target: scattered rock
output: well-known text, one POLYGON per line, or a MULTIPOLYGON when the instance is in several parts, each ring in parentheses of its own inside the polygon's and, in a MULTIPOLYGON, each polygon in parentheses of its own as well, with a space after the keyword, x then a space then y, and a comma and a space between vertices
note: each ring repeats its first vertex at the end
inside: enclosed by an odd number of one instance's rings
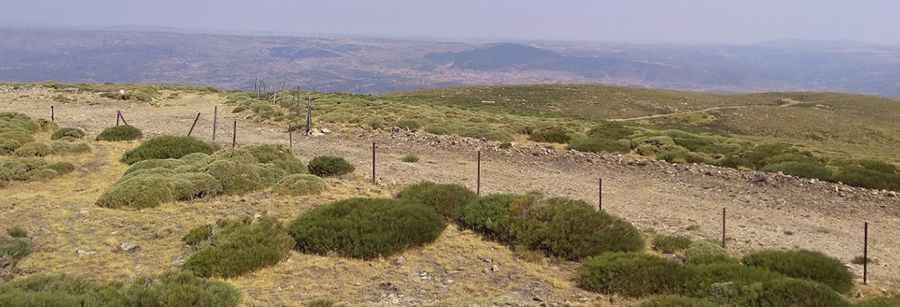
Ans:
POLYGON ((123 252, 132 253, 138 251, 140 248, 140 246, 136 244, 129 242, 124 242, 119 245, 119 250, 123 252))
POLYGON ((89 251, 80 249, 76 249, 76 255, 80 257, 83 256, 88 256, 96 254, 97 253, 93 251, 89 251))

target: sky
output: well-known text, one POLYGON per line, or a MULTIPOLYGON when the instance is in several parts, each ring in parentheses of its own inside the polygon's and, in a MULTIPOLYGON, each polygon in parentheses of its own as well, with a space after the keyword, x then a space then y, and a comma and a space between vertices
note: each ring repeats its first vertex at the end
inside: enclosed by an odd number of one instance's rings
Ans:
POLYGON ((844 40, 900 45, 900 0, 642 0, 443 0, 322 0, 316 1, 260 0, 10 0, 0 9, 0 25, 11 26, 72 27, 155 26, 197 30, 310 34, 344 34, 401 37, 424 37, 442 39, 504 39, 586 41, 648 43, 734 43, 741 44, 783 39, 844 40))

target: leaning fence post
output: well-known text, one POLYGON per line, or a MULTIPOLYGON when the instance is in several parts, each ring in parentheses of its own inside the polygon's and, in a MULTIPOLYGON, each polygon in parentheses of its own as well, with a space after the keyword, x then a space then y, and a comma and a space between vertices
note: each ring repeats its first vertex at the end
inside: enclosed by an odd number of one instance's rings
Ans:
POLYGON ((863 284, 867 284, 868 280, 868 261, 869 263, 868 254, 868 222, 865 222, 864 227, 864 242, 863 265, 863 284))
POLYGON ((217 114, 218 114, 217 110, 218 110, 217 106, 218 105, 214 106, 214 114, 212 132, 212 141, 215 141, 216 139, 217 121, 217 114))
POLYGON ((232 155, 236 147, 236 143, 237 127, 237 122, 238 121, 234 120, 233 125, 233 130, 232 149, 232 155))
POLYGON ((129 125, 124 117, 124 113, 120 111, 118 111, 118 116, 121 120, 123 125, 124 124, 125 126, 129 126, 129 125))
POLYGON ((120 125, 121 111, 117 111, 116 116, 116 127, 118 127, 120 125))
POLYGON ((722 226, 721 233, 722 237, 721 238, 721 242, 722 248, 726 248, 726 208, 722 208, 722 213, 721 228, 722 226))
POLYGON ((476 195, 480 197, 481 175, 481 150, 477 151, 477 165, 476 184, 476 195))
POLYGON ((198 112, 187 135, 187 136, 191 136, 192 133, 198 121, 201 114, 202 113, 198 112))
POLYGON ((376 185, 376 144, 374 141, 372 144, 372 183, 376 185))

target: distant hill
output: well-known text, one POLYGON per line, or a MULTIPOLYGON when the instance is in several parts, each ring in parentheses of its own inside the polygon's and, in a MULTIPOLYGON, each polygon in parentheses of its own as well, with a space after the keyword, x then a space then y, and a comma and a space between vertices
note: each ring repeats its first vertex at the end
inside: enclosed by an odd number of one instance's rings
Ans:
POLYGON ((754 45, 646 45, 578 42, 476 43, 348 37, 309 37, 206 34, 172 30, 125 27, 113 29, 82 30, 26 29, 0 29, 0 81, 126 82, 135 83, 188 83, 229 88, 247 88, 253 79, 262 78, 270 85, 300 87, 311 90, 380 93, 463 85, 486 85, 599 83, 673 89, 727 92, 787 91, 802 90, 844 92, 900 96, 900 47, 873 45, 854 42, 806 41, 789 40, 766 42, 754 45))

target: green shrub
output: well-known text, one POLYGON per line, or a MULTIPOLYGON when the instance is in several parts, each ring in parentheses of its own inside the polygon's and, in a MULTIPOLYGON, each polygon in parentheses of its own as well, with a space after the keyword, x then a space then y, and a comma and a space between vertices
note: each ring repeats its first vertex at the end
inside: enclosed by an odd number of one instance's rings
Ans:
POLYGON ((678 252, 685 250, 689 248, 692 242, 690 238, 684 236, 672 235, 659 235, 654 238, 652 245, 653 249, 663 253, 670 254, 678 252))
POLYGON ((419 157, 413 154, 406 154, 408 155, 404 155, 401 159, 402 162, 409 163, 415 163, 419 161, 419 157))
POLYGON ((221 277, 228 278, 235 277, 266 267, 274 265, 288 258, 295 242, 280 223, 275 219, 266 217, 251 223, 240 221, 226 221, 220 224, 208 239, 209 244, 195 244, 200 249, 187 259, 183 268, 203 277, 221 277))
POLYGON ((101 207, 110 208, 130 208, 139 209, 156 207, 163 203, 174 201, 175 197, 174 185, 171 179, 165 177, 153 175, 143 175, 123 179, 114 185, 97 200, 96 204, 101 207))
POLYGON ((21 158, 23 159, 0 160, 0 181, 26 181, 35 179, 40 171, 45 170, 47 166, 47 162, 42 159, 32 158, 21 158))
POLYGON ((75 166, 71 163, 67 162, 58 162, 50 164, 45 167, 54 171, 59 175, 62 175, 70 173, 74 171, 75 170, 75 166))
POLYGON ((688 283, 687 291, 681 294, 699 297, 704 297, 715 298, 719 301, 734 301, 743 287, 754 285, 758 283, 765 282, 785 277, 784 275, 770 271, 764 268, 747 266, 736 263, 712 263, 714 264, 690 265, 686 268, 691 272, 692 280, 688 283))
POLYGON ((211 154, 214 150, 213 146, 193 137, 175 136, 159 136, 146 141, 139 146, 125 153, 120 161, 129 164, 133 164, 140 161, 151 159, 159 159, 180 158, 185 155, 198 152, 200 153, 211 154))
POLYGON ((204 225, 191 229, 186 235, 182 237, 182 241, 184 242, 189 246, 199 246, 201 243, 206 242, 212 237, 214 228, 213 225, 204 225))
POLYGON ((537 206, 527 211, 515 213, 512 218, 517 221, 513 225, 515 244, 526 246, 536 250, 541 250, 550 255, 575 260, 608 252, 631 252, 643 249, 644 243, 639 231, 628 222, 601 211, 596 211, 588 204, 582 201, 559 198, 551 198, 540 202, 537 206))
POLYGON ((23 258, 31 254, 32 250, 32 243, 30 239, 26 237, 0 237, 0 259, 4 258, 9 259, 14 263, 23 258))
POLYGON ((347 174, 353 172, 356 168, 343 158, 331 156, 319 156, 310 161, 308 166, 310 173, 320 177, 338 176, 347 174))
POLYGON ((405 201, 381 199, 354 198, 329 204, 313 209, 297 218, 289 227, 292 235, 297 243, 297 249, 302 252, 324 255, 332 253, 347 257, 367 259, 391 255, 412 247, 424 245, 437 239, 446 226, 441 216, 430 207, 405 201))
POLYGON ((568 143, 571 139, 570 132, 564 128, 558 127, 546 127, 544 128, 536 129, 529 134, 529 139, 532 141, 538 142, 557 143, 564 144, 568 143))
POLYGON ((579 270, 577 280, 579 287, 587 290, 604 294, 616 294, 628 297, 642 297, 650 295, 657 295, 676 294, 684 292, 692 277, 689 270, 680 265, 660 257, 641 253, 620 253, 608 253, 586 259, 579 270))
POLYGON ((319 177, 307 174, 295 174, 286 176, 278 182, 274 189, 275 192, 280 194, 287 195, 299 196, 320 194, 322 192, 326 190, 327 186, 326 182, 319 177))
POLYGON ((105 129, 97 136, 96 141, 128 141, 140 139, 144 136, 141 130, 135 127, 128 125, 120 125, 122 126, 110 127, 105 129))
POLYGON ((224 194, 239 195, 262 189, 265 185, 261 176, 259 167, 253 164, 249 164, 226 160, 219 160, 209 164, 204 170, 222 184, 224 194))
POLYGON ((591 137, 599 139, 616 140, 627 138, 633 134, 634 130, 625 126, 618 122, 602 121, 586 133, 591 137))
POLYGON ((845 265, 838 260, 818 252, 804 250, 784 251, 767 250, 752 253, 744 257, 742 261, 747 265, 766 268, 772 271, 778 272, 790 277, 812 280, 826 285, 841 293, 848 293, 853 288, 853 275, 845 265))
POLYGON ((858 166, 848 166, 840 169, 833 177, 833 181, 845 183, 845 184, 855 186, 873 189, 883 189, 887 190, 900 191, 900 175, 891 173, 886 173, 873 170, 858 166))
POLYGON ((725 263, 738 263, 738 260, 728 255, 727 251, 718 244, 708 241, 693 241, 684 252, 684 256, 686 259, 686 263, 691 264, 702 264, 725 263))
POLYGON ((91 151, 91 147, 88 144, 79 142, 72 142, 61 140, 50 143, 51 153, 60 155, 71 154, 77 154, 89 152, 91 151))
POLYGON ((528 195, 502 194, 493 194, 465 204, 460 210, 459 217, 460 224, 465 227, 482 234, 492 239, 511 244, 514 243, 513 228, 514 218, 513 210, 519 211, 521 207, 531 207, 536 200, 534 196, 528 195))
POLYGON ((34 275, 0 285, 0 306, 23 306, 86 307, 121 306, 184 306, 207 307, 236 307, 240 301, 240 293, 236 288, 223 282, 209 281, 184 272, 171 272, 156 278, 141 278, 129 283, 116 282, 104 284, 64 275, 34 275))
POLYGON ((895 307, 900 306, 900 295, 896 295, 889 297, 880 297, 868 299, 859 303, 854 306, 858 307, 895 307))
POLYGON ((335 305, 335 304, 332 300, 324 299, 318 299, 310 301, 304 303, 303 306, 308 307, 331 307, 335 305))
POLYGON ((812 162, 805 162, 787 161, 768 165, 761 169, 762 171, 771 172, 781 172, 788 175, 807 178, 815 178, 825 180, 830 180, 832 177, 832 171, 824 165, 812 162))
POLYGON ((54 132, 51 136, 51 140, 56 140, 64 138, 70 138, 79 139, 85 137, 85 132, 78 128, 60 128, 54 132))
POLYGON ((439 184, 428 182, 424 182, 408 186, 397 195, 399 199, 416 203, 420 203, 434 208, 440 214, 451 221, 459 218, 459 211, 462 206, 476 199, 475 193, 463 186, 455 184, 439 184))
POLYGON ((636 307, 714 307, 721 306, 706 300, 702 299, 678 296, 662 296, 647 300, 635 306, 636 307))
POLYGON ((180 159, 149 159, 143 160, 130 165, 124 174, 126 175, 138 173, 139 171, 153 169, 160 169, 158 168, 173 170, 178 167, 182 166, 186 164, 186 162, 180 159))
POLYGON ((787 278, 783 278, 762 283, 753 287, 745 288, 738 301, 738 306, 761 306, 784 307, 847 307, 852 306, 842 296, 827 286, 812 281, 787 278))
POLYGON ((630 151, 631 149, 630 145, 622 141, 593 137, 582 137, 574 140, 568 147, 570 149, 585 152, 599 153, 603 152, 626 153, 630 151))
POLYGON ((16 149, 20 147, 21 145, 22 144, 17 141, 12 139, 8 139, 2 138, 2 135, 0 135, 0 155, 10 155, 14 153, 16 149))
POLYGON ((26 238, 29 236, 28 235, 27 231, 22 228, 18 226, 16 226, 7 229, 7 233, 10 237, 15 238, 26 238))
POLYGON ((421 126, 420 125, 417 121, 413 120, 402 120, 397 123, 397 127, 401 129, 409 130, 410 131, 414 131, 418 130, 421 126))
POLYGON ((217 179, 207 173, 195 172, 188 172, 186 173, 179 173, 172 177, 173 181, 173 192, 176 199, 186 201, 211 197, 223 193, 223 186, 217 179))
POLYGON ((21 157, 44 157, 49 155, 53 152, 50 147, 44 143, 32 142, 33 143, 28 143, 21 146, 15 150, 15 155, 21 157))

